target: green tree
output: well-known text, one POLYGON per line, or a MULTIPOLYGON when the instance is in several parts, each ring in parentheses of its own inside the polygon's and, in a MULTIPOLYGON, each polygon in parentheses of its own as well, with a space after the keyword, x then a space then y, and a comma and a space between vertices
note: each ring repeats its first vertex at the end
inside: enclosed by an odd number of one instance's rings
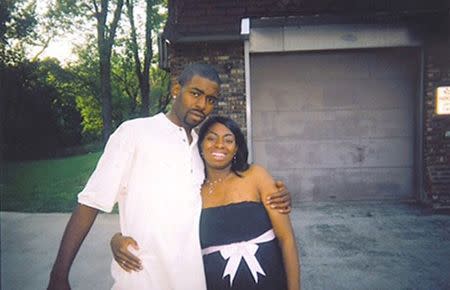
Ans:
POLYGON ((62 67, 58 60, 50 57, 38 62, 37 73, 40 82, 49 86, 55 89, 57 93, 51 100, 50 108, 55 119, 59 132, 60 146, 64 147, 68 147, 81 144, 81 117, 76 105, 76 97, 74 88, 74 84, 77 82, 76 77, 70 70, 62 67))
POLYGON ((0 7, 0 31, 1 35, 0 48, 0 62, 4 65, 15 65, 25 60, 26 53, 25 48, 36 36, 36 27, 38 22, 36 14, 36 1, 19 0, 15 1, 6 0, 1 2, 0 7))
POLYGON ((113 129, 112 120, 112 99, 111 76, 111 58, 117 30, 119 22, 121 17, 123 5, 123 0, 86 0, 82 1, 68 0, 57 0, 57 6, 62 15, 61 19, 69 19, 72 17, 84 17, 84 21, 89 21, 93 17, 96 21, 96 42, 99 60, 100 90, 100 97, 102 109, 103 135, 103 140, 106 142, 113 129), (112 4, 115 7, 111 8, 112 4))
POLYGON ((4 66, 0 73, 0 79, 4 82, 2 86, 4 114, 2 118, 2 151, 9 159, 25 159, 57 156, 63 147, 78 145, 81 138, 80 118, 71 90, 65 90, 66 83, 72 83, 72 76, 62 68, 56 60, 48 59, 41 62, 31 62, 25 61, 15 65, 4 66))
MULTIPOLYGON (((77 49, 78 61, 70 64, 68 68, 76 77, 76 81, 72 85, 72 89, 76 95, 76 103, 82 117, 83 137, 85 142, 96 141, 101 136, 103 125, 103 121, 101 113, 100 82, 101 81, 98 73, 99 67, 99 62, 98 51, 95 46, 89 44, 96 39, 92 39, 83 46, 77 49)), ((136 116, 133 103, 137 102, 138 86, 133 70, 133 62, 129 54, 123 53, 121 49, 117 49, 112 52, 111 62, 112 76, 111 90, 112 100, 112 125, 115 127, 128 118, 136 116)))
POLYGON ((132 0, 125 0, 125 4, 127 8, 127 14, 130 26, 130 46, 135 63, 135 70, 139 85, 141 98, 141 116, 148 116, 150 111, 151 106, 150 102, 151 90, 150 71, 153 54, 152 44, 153 42, 153 32, 160 30, 166 18, 166 14, 162 13, 165 1, 159 0, 145 0, 145 29, 143 43, 144 41, 143 52, 143 61, 141 61, 141 56, 138 41, 138 34, 135 19, 135 6, 142 4, 141 2, 132 0))
POLYGON ((139 84, 135 74, 135 64, 133 58, 133 54, 131 48, 131 41, 127 38, 125 39, 118 40, 118 44, 117 46, 121 48, 121 51, 113 54, 112 59, 112 77, 116 85, 121 88, 123 93, 129 98, 129 105, 128 105, 130 117, 135 117, 139 116, 138 109, 140 105, 139 92, 139 84))
POLYGON ((95 17, 97 20, 97 43, 99 55, 99 61, 100 65, 99 69, 100 73, 100 83, 101 87, 100 92, 102 103, 103 135, 104 142, 106 142, 112 131, 112 106, 111 83, 111 55, 117 28, 121 15, 123 0, 117 0, 116 7, 113 14, 113 19, 109 26, 107 25, 108 8, 110 1, 108 0, 100 0, 100 7, 97 2, 98 1, 93 0, 93 4, 95 9, 95 17))
POLYGON ((170 75, 165 71, 155 66, 153 66, 150 73, 152 90, 150 96, 153 101, 153 105, 151 109, 151 113, 167 112, 170 109, 169 106, 172 99, 170 93, 170 75))

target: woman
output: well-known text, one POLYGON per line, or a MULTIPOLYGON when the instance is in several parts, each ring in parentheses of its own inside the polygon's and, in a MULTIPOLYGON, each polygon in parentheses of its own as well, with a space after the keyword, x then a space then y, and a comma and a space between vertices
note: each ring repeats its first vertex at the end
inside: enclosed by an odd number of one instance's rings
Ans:
MULTIPOLYGON (((247 164, 248 151, 243 134, 235 122, 226 117, 212 117, 205 122, 199 131, 199 150, 205 163, 206 171, 206 178, 202 188, 202 197, 203 207, 200 224, 200 235, 207 285, 209 290, 232 289, 300 289, 300 267, 296 244, 289 216, 270 209, 262 202, 268 195, 276 190, 273 178, 262 166, 247 164)), ((120 236, 115 236, 119 240, 111 243, 120 245, 120 236)), ((119 250, 113 247, 113 251, 119 250)))

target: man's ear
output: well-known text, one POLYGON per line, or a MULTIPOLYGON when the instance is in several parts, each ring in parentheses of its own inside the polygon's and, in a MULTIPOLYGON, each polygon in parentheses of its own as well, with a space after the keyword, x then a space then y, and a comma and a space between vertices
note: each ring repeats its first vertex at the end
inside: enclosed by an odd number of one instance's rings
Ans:
POLYGON ((179 94, 180 96, 182 86, 177 82, 176 82, 172 85, 171 90, 171 94, 173 98, 176 98, 179 94))

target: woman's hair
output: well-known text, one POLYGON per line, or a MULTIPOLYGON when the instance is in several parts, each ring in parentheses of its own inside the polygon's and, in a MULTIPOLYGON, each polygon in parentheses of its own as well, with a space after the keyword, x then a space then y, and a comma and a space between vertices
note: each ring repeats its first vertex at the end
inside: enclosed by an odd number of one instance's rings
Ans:
POLYGON ((202 148, 202 144, 211 126, 217 123, 220 123, 229 129, 234 135, 237 148, 237 152, 233 158, 231 166, 231 171, 237 175, 240 176, 239 172, 244 172, 250 167, 247 161, 248 157, 248 150, 244 135, 236 122, 231 119, 227 117, 219 116, 214 116, 209 118, 204 122, 199 131, 198 147, 203 159, 202 148))

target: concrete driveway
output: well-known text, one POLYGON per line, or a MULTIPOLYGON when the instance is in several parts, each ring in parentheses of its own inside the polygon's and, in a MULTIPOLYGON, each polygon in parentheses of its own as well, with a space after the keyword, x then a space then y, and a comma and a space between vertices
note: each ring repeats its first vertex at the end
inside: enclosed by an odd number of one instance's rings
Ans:
MULTIPOLYGON (((397 289, 439 289, 450 290, 450 215, 434 214, 413 204, 394 202, 355 202, 321 203, 303 203, 295 209, 291 216, 301 250, 302 289, 397 289)), ((45 289, 52 264, 69 214, 36 214, 1 212, 1 290, 13 289, 28 290, 45 289)), ((112 282, 109 271, 111 256, 109 249, 109 240, 113 233, 118 231, 118 216, 113 214, 101 214, 98 218, 82 247, 73 267, 70 278, 73 289, 94 290, 110 289, 112 282)))

